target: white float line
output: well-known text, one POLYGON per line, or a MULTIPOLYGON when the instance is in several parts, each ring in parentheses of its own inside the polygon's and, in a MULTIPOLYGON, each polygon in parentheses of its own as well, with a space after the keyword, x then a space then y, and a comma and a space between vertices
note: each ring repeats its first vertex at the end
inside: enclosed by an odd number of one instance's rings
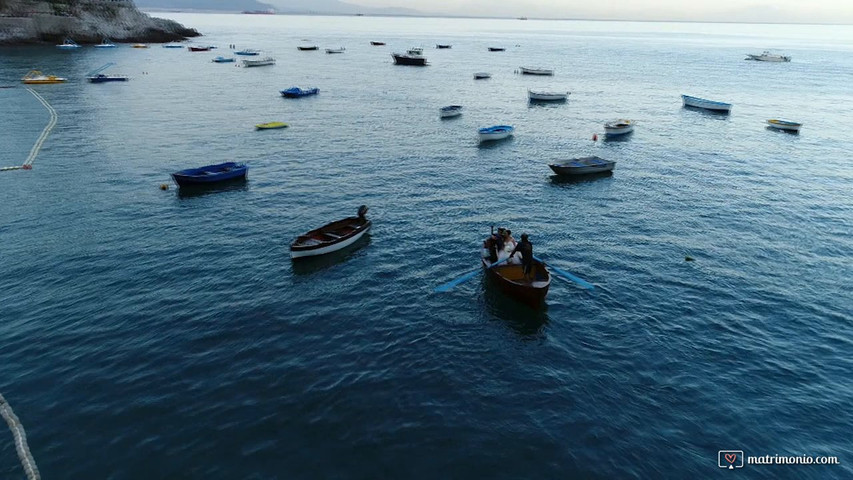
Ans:
POLYGON ((27 444, 26 434, 22 425, 5 398, 0 393, 0 414, 7 422, 14 436, 16 449, 28 480, 40 480, 40 474, 27 444))

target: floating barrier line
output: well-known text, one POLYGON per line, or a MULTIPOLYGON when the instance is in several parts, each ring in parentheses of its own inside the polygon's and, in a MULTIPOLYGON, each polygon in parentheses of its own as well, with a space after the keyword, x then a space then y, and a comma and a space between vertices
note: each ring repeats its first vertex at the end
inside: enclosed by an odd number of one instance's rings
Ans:
POLYGON ((8 171, 22 169, 30 169, 44 142, 56 124, 58 116, 56 112, 50 104, 39 94, 31 88, 27 87, 27 90, 38 99, 50 114, 50 120, 36 141, 31 150, 29 155, 22 165, 18 166, 4 167, 0 168, 0 171, 8 171))
POLYGON ((27 444, 26 434, 22 425, 5 398, 0 393, 0 414, 7 422, 14 436, 16 449, 28 480, 40 480, 40 474, 27 444))

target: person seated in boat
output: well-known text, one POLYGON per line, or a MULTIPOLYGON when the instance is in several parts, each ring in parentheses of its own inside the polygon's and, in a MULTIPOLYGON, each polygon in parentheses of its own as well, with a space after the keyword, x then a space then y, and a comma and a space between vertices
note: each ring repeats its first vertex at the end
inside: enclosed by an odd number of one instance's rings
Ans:
POLYGON ((490 235, 483 243, 483 250, 482 254, 483 258, 488 258, 491 263, 498 261, 498 253, 496 240, 494 235, 490 235))
POLYGON ((524 277, 529 277, 530 272, 532 271, 533 259, 533 247, 527 234, 523 233, 521 236, 521 240, 509 255, 511 260, 516 253, 521 253, 521 261, 523 268, 524 277))
POLYGON ((501 256, 508 258, 507 263, 510 264, 521 264, 521 259, 518 257, 510 257, 511 252, 516 248, 517 244, 516 240, 511 236, 511 230, 508 229, 503 232, 504 250, 503 248, 504 255, 501 256))

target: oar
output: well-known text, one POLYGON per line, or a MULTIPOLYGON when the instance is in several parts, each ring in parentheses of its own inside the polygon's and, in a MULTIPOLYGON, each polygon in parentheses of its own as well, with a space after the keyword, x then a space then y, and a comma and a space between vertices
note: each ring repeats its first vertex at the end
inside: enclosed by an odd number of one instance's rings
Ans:
MULTIPOLYGON (((446 292, 458 285, 474 277, 474 276, 481 270, 477 269, 442 285, 434 289, 435 292, 446 292)), ((491 268, 508 260, 508 257, 498 261, 491 264, 487 269, 491 269, 491 268)))
MULTIPOLYGON (((553 265, 548 264, 548 267, 558 274, 562 276, 567 279, 576 283, 582 287, 589 290, 593 290, 594 286, 588 282, 576 276, 553 265)), ((543 260, 539 258, 534 256, 533 258, 538 261, 544 265, 547 264, 543 260)))

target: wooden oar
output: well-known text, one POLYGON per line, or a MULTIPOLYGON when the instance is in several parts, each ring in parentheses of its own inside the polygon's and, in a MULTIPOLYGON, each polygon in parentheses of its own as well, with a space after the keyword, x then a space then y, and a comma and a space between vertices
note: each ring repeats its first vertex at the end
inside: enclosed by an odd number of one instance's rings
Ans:
MULTIPOLYGON (((434 289, 435 292, 446 292, 458 285, 474 277, 481 269, 477 269, 442 285, 434 289)), ((491 264, 487 269, 487 270, 508 260, 508 257, 498 261, 491 264)))
POLYGON ((567 279, 576 283, 580 286, 584 288, 589 290, 593 290, 594 286, 588 282, 574 275, 555 266, 547 264, 543 260, 539 258, 534 256, 533 258, 538 261, 544 265, 546 265, 556 273, 567 279))

